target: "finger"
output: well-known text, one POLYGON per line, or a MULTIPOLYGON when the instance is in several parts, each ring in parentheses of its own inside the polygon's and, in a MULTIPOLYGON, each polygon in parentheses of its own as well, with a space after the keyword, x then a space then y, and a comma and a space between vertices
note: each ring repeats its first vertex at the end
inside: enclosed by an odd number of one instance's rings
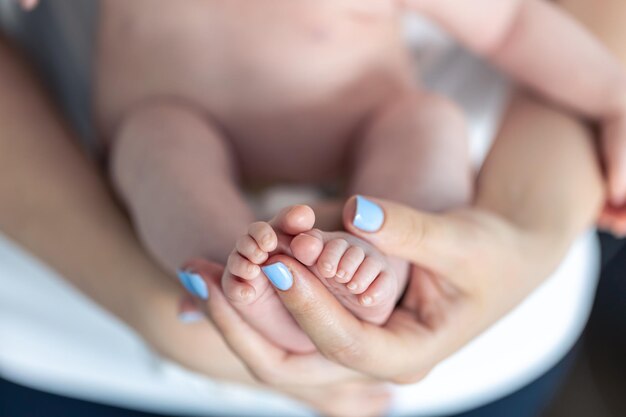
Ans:
POLYGON ((437 271, 441 271, 455 261, 458 255, 463 252, 462 242, 468 237, 464 229, 464 224, 453 219, 439 215, 423 213, 409 207, 383 200, 357 196, 349 199, 344 208, 344 225, 348 231, 368 241, 386 254, 398 257, 437 271))
POLYGON ((605 231, 614 235, 619 238, 626 237, 626 207, 617 208, 607 205, 601 213, 597 221, 597 225, 600 230, 605 231))
POLYGON ((203 321, 207 318, 202 311, 196 306, 193 298, 191 295, 185 294, 181 299, 179 303, 178 312, 178 320, 182 323, 187 324, 191 324, 203 321))
POLYGON ((349 380, 362 380, 363 378, 353 371, 339 366, 328 361, 317 353, 303 355, 291 354, 279 348, 270 342, 245 322, 237 312, 226 300, 219 285, 223 269, 209 262, 196 260, 187 265, 187 270, 192 270, 203 279, 210 295, 207 301, 202 304, 209 318, 220 332, 231 349, 244 363, 253 375, 263 382, 273 385, 287 384, 300 385, 320 385, 349 380), (302 375, 307 375, 306 379, 302 379, 302 375))
POLYGON ((278 292, 285 306, 314 343, 322 354, 337 363, 373 377, 386 379, 400 373, 406 372, 407 362, 411 362, 416 349, 420 344, 420 331, 413 334, 405 332, 402 336, 410 340, 399 341, 395 332, 361 321, 343 307, 338 301, 308 269, 292 258, 282 255, 278 255, 270 258, 268 264, 284 266, 276 269, 287 270, 290 275, 291 285, 282 287, 278 292), (379 363, 385 363, 385 367, 381 367, 379 363))
POLYGON ((620 207, 626 204, 626 119, 620 117, 607 122, 604 127, 602 146, 602 150, 606 168, 609 184, 609 197, 612 205, 616 207, 620 207))

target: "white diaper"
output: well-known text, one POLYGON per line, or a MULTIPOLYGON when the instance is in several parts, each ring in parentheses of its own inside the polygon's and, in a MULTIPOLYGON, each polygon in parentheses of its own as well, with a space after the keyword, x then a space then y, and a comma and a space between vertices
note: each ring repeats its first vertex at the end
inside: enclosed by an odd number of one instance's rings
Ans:
MULTIPOLYGON (((213 381, 166 362, 151 352, 134 333, 116 319, 65 283, 59 276, 25 252, 0 236, 0 374, 5 378, 50 392, 119 406, 177 414, 192 413, 224 415, 277 416, 311 416, 311 412, 297 403, 278 395, 213 381)), ((593 233, 579 238, 558 271, 520 306, 485 333, 439 366, 419 385, 396 388, 395 415, 439 415, 464 411, 489 402, 518 389, 542 374, 562 358, 578 338, 589 314, 598 275, 598 246, 593 233)), ((498 124, 506 96, 506 82, 480 62, 462 51, 434 28, 417 19, 408 18, 407 34, 428 86, 458 100, 468 113, 471 127, 472 153, 477 166, 482 162, 498 124)), ((263 204, 283 204, 284 192, 275 191, 263 204)))

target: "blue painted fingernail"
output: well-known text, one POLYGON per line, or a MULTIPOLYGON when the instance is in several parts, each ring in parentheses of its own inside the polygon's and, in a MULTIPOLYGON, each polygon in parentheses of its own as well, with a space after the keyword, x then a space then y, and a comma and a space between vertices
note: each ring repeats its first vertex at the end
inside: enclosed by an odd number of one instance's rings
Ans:
POLYGON ((291 288, 293 284, 293 277, 291 273, 287 267, 283 263, 279 262, 274 264, 262 267, 263 272, 269 279, 275 287, 282 291, 285 291, 291 288))
POLYGON ((381 228, 384 222, 384 211, 379 205, 361 196, 356 196, 356 211, 353 223, 354 226, 359 229, 366 232, 376 232, 381 228))
POLYGON ((179 270, 177 273, 179 279, 187 291, 192 294, 204 300, 207 300, 209 295, 208 288, 205 282, 201 276, 195 273, 186 271, 179 270))
POLYGON ((201 312, 197 311, 185 311, 187 312, 183 312, 178 315, 178 320, 183 323, 186 324, 190 324, 198 322, 204 319, 204 315, 201 312))

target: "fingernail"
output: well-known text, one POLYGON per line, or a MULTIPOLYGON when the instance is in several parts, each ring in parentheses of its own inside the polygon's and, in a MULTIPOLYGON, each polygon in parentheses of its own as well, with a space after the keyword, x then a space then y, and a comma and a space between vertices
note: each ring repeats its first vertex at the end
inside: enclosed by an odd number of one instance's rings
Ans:
POLYGON ((354 226, 359 229, 366 232, 376 232, 382 227, 384 220, 384 213, 381 207, 377 204, 361 196, 356 196, 356 211, 353 223, 354 226))
POLYGON ((193 295, 198 297, 204 300, 208 300, 209 294, 208 288, 203 278, 199 274, 187 271, 178 270, 178 277, 181 282, 187 291, 193 295))
POLYGON ((201 312, 197 311, 188 311, 184 312, 181 312, 178 316, 178 320, 183 323, 188 324, 195 323, 200 321, 204 319, 204 315, 201 312))
POLYGON ((279 262, 274 264, 263 267, 262 269, 264 273, 272 283, 275 287, 282 291, 285 291, 291 288, 293 284, 293 278, 291 273, 287 267, 283 263, 279 262))

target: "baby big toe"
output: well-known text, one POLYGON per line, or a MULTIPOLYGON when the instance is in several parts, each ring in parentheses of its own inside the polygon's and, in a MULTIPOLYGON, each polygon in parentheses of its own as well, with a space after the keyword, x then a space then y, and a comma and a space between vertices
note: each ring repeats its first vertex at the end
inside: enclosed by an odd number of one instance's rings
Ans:
POLYGON ((292 239, 290 246, 292 252, 295 258, 303 264, 307 266, 311 266, 315 264, 324 248, 323 240, 311 234, 302 233, 292 239))
POLYGON ((351 246, 340 260, 335 278, 336 282, 344 284, 350 281, 365 258, 365 252, 361 247, 355 246, 351 246))
POLYGON ((361 294, 365 292, 379 275, 382 268, 380 261, 371 257, 366 257, 359 267, 351 281, 346 286, 349 291, 354 294, 361 294))
POLYGON ((336 276, 338 266, 340 261, 350 246, 345 239, 333 239, 326 244, 317 262, 317 269, 322 276, 326 278, 332 278, 336 276))

